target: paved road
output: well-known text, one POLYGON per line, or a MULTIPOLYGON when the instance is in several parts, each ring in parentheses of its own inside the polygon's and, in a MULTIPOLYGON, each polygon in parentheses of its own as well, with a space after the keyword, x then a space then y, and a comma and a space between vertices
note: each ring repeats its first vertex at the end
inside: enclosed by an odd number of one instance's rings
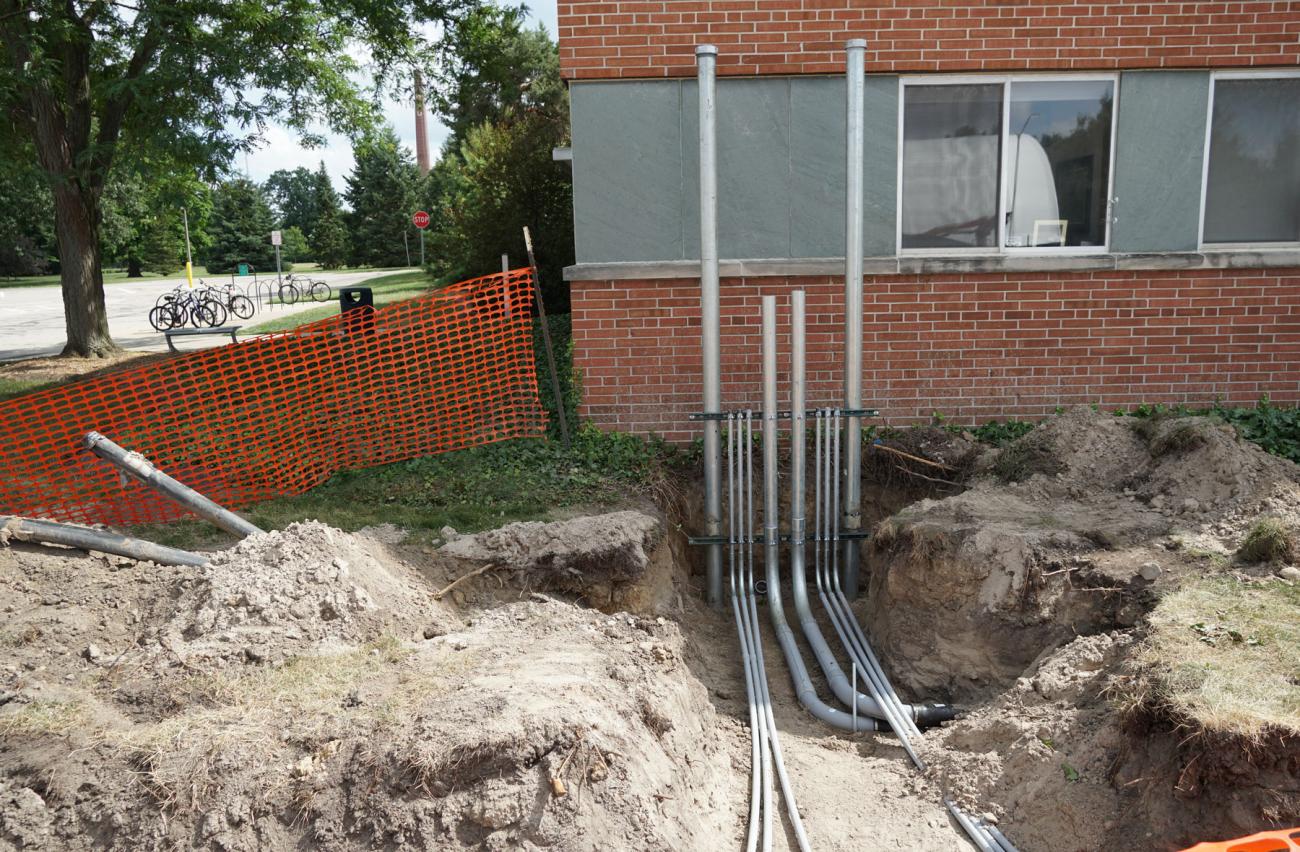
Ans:
MULTIPOLYGON (((0 361, 58 354, 67 341, 61 293, 59 285, 33 287, 0 288, 0 361)), ((165 350, 164 336, 149 325, 147 316, 160 294, 184 282, 184 277, 107 284, 105 288, 110 331, 117 343, 127 349, 144 350, 165 350)), ((336 290, 393 270, 338 273, 309 273, 325 280, 336 290)), ((309 302, 281 308, 263 309, 243 325, 252 325, 268 319, 320 306, 309 302)), ((196 342, 178 344, 187 348, 196 348, 196 342)), ((213 281, 229 280, 223 276, 213 281)), ((214 344, 223 339, 214 337, 214 344)))

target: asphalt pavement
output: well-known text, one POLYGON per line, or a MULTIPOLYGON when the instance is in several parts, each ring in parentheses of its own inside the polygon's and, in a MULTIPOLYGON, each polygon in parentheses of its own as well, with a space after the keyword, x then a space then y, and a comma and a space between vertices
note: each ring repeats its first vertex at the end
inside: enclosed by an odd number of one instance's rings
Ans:
MULTIPOLYGON (((59 354, 66 342, 66 331, 61 291, 58 285, 0 288, 0 361, 59 354)), ((148 313, 162 293, 184 283, 185 279, 181 277, 105 284, 106 302, 110 332, 117 343, 126 349, 154 351, 167 349, 164 336, 149 325, 148 313)), ((289 306, 260 306, 253 318, 244 322, 232 317, 226 324, 254 325, 270 319, 318 307, 322 304, 308 301, 289 306)), ((307 276, 326 280, 337 294, 338 287, 358 284, 376 276, 388 274, 393 270, 354 272, 312 272, 307 276)), ((228 337, 213 336, 201 343, 191 340, 177 344, 187 349, 230 342, 228 337)), ((209 279, 215 284, 231 280, 227 275, 209 279)), ((269 280, 274 287, 274 276, 269 280)))

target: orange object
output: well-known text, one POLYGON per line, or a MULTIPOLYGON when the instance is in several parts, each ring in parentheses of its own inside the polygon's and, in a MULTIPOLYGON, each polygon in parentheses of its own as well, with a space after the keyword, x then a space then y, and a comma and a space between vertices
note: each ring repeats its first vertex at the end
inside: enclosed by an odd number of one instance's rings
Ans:
POLYGON ((1263 832, 1234 840, 1221 842, 1204 842, 1184 850, 1182 852, 1300 852, 1300 828, 1263 832))
POLYGON ((521 269, 464 282, 382 309, 363 308, 283 332, 152 362, 0 402, 0 513, 115 526, 174 520, 187 512, 137 483, 122 487, 117 470, 82 449, 81 440, 87 431, 97 430, 220 504, 237 507, 268 498, 301 493, 341 470, 381 464, 514 438, 543 435, 547 416, 539 401, 532 340, 533 287, 530 269, 521 269))

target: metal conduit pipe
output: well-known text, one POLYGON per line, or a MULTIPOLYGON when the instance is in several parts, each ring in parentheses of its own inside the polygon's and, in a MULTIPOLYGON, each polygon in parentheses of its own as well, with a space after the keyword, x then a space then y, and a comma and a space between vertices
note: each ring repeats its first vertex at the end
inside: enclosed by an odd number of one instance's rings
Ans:
MULTIPOLYGON (((760 710, 766 719, 769 750, 767 757, 771 761, 766 768, 770 782, 773 762, 787 808, 787 812, 800 852, 811 852, 794 794, 784 764, 779 735, 771 705, 770 693, 766 677, 758 608, 754 593, 757 586, 754 568, 753 541, 753 469, 752 458, 753 436, 753 411, 746 411, 746 462, 748 513, 748 527, 746 534, 747 604, 759 675, 760 710)), ((771 837, 770 824, 766 836, 771 837)))
POLYGON ((243 538, 264 531, 161 471, 139 453, 129 452, 95 430, 84 435, 83 446, 93 454, 117 467, 130 476, 139 480, 148 487, 228 532, 243 538))
POLYGON ((858 717, 825 704, 817 695, 798 649, 793 633, 786 620, 780 593, 778 505, 776 366, 776 331, 775 296, 766 295, 762 301, 763 454, 764 496, 764 557, 766 569, 770 618, 791 675, 796 694, 802 704, 816 717, 837 728, 852 731, 873 731, 879 728, 874 719, 858 717))
POLYGON ((196 553, 169 547, 144 540, 80 526, 12 516, 0 516, 0 538, 6 535, 25 542, 50 543, 116 555, 161 564, 200 567, 208 564, 208 557, 196 553))
MULTIPOLYGON (((792 355, 791 382, 791 411, 792 423, 791 446, 791 571, 795 611, 802 631, 826 678, 831 691, 839 701, 860 713, 878 719, 887 719, 886 711, 870 696, 856 692, 837 661, 813 615, 808 599, 805 569, 806 543, 805 493, 806 421, 805 393, 806 387, 806 300, 804 291, 798 289, 792 293, 791 342, 792 355)), ((820 466, 815 465, 817 499, 814 513, 817 520, 821 520, 820 466)), ((820 459, 820 444, 815 448, 816 458, 820 459)), ((815 546, 815 564, 819 554, 815 546)))
POLYGON ((742 526, 743 518, 738 506, 737 461, 740 432, 735 414, 728 414, 728 436, 727 455, 728 477, 728 506, 729 568, 731 603, 740 643, 748 706, 751 737, 751 778, 750 805, 746 839, 746 852, 755 852, 759 835, 758 824, 761 791, 764 785, 762 768, 764 751, 761 739, 762 732, 766 730, 766 719, 760 721, 756 693, 755 661, 748 624, 748 613, 742 618, 741 609, 742 584, 738 576, 737 551, 745 531, 742 526))
MULTIPOLYGON (((861 38, 847 42, 846 103, 847 168, 846 183, 845 324, 844 404, 847 410, 861 409, 863 310, 863 196, 865 54, 866 42, 861 38)), ((846 530, 855 532, 861 528, 860 476, 861 472, 861 430, 859 417, 851 417, 848 423, 845 446, 843 525, 846 530)), ((844 541, 844 584, 851 597, 856 597, 859 585, 859 542, 853 538, 844 541)))
MULTIPOLYGON (((719 414, 721 405, 720 312, 717 230, 716 119, 716 46, 705 44, 696 47, 699 98, 700 284, 702 351, 703 410, 707 414, 719 414)), ((721 527, 720 446, 720 421, 711 418, 704 423, 705 535, 719 536, 721 527)), ((706 568, 708 601, 712 607, 721 608, 723 600, 722 577, 722 548, 720 544, 712 544, 707 547, 706 568)))

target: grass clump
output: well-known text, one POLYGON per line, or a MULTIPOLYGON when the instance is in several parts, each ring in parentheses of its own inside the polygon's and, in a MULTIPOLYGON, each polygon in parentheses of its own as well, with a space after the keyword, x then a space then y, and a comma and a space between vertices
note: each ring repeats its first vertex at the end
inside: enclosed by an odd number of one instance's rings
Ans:
POLYGON ((35 700, 20 706, 16 711, 0 715, 0 737, 18 735, 27 736, 46 735, 64 737, 76 730, 84 729, 89 719, 89 710, 84 703, 75 701, 35 700))
POLYGON ((1231 577, 1205 577, 1164 598, 1150 616, 1152 632, 1141 656, 1152 672, 1147 699, 1206 729, 1250 737, 1260 736, 1267 731, 1300 732, 1300 621, 1294 616, 1300 606, 1300 587, 1275 579, 1253 582, 1231 577))
POLYGON ((1291 532, 1283 521, 1275 517, 1264 517, 1254 523, 1238 548, 1237 555, 1242 561, 1254 563, 1288 561, 1295 556, 1295 543, 1291 532))
POLYGON ((1036 441, 1031 436, 1017 440, 1003 447, 994 462, 993 473, 1004 482, 1017 482, 1025 480, 1037 473, 1048 475, 1054 475, 1062 470, 1060 462, 1049 448, 1036 441))

